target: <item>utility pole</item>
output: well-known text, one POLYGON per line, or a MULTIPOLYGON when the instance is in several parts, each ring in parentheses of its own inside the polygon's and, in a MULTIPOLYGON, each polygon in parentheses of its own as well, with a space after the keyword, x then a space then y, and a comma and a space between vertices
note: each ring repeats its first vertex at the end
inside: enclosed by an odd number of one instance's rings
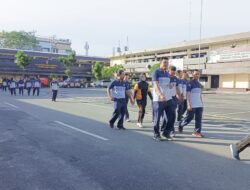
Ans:
POLYGON ((88 56, 90 46, 89 48, 89 46, 88 42, 86 42, 84 47, 85 51, 85 55, 88 56))
POLYGON ((199 70, 201 70, 201 65, 200 67, 201 63, 201 47, 202 33, 202 27, 203 13, 203 0, 201 0, 201 4, 200 15, 200 33, 199 48, 199 70))

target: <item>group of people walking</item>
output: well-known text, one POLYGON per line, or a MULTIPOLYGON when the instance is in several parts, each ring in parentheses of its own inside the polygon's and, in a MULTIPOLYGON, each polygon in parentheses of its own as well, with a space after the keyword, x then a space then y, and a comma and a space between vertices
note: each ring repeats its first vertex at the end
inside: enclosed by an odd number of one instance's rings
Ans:
POLYGON ((201 93, 202 86, 199 82, 200 73, 196 69, 192 74, 192 80, 188 81, 186 78, 186 72, 184 71, 176 70, 176 66, 169 66, 168 59, 163 59, 160 63, 160 68, 154 71, 152 75, 152 79, 153 87, 151 91, 150 86, 146 81, 146 74, 141 74, 139 82, 135 84, 133 90, 130 84, 128 84, 124 71, 120 70, 117 74, 117 79, 112 82, 108 89, 108 96, 110 100, 114 101, 114 110, 113 115, 109 122, 110 127, 114 128, 115 122, 118 118, 117 129, 125 129, 124 124, 125 118, 128 122, 128 117, 124 118, 124 117, 128 111, 127 106, 129 99, 133 106, 136 102, 139 110, 137 124, 138 127, 143 127, 143 121, 145 114, 147 104, 148 96, 152 102, 152 120, 154 131, 154 140, 161 141, 163 137, 171 141, 175 135, 175 122, 178 121, 178 131, 182 133, 184 126, 188 125, 193 119, 195 116, 195 128, 192 135, 196 137, 205 137, 201 132, 202 126, 202 121, 203 103, 201 93))
POLYGON ((29 78, 25 79, 21 77, 19 80, 15 80, 14 78, 9 78, 11 79, 4 78, 2 81, 2 88, 4 92, 7 92, 9 90, 11 95, 15 95, 17 94, 16 90, 18 90, 19 95, 24 95, 24 89, 28 90, 27 91, 27 95, 30 96, 32 90, 33 97, 36 93, 37 96, 39 96, 41 86, 41 82, 38 77, 37 77, 33 79, 29 78))
MULTIPOLYGON (((12 96, 16 96, 17 95, 17 91, 18 89, 18 94, 22 96, 24 95, 24 91, 26 88, 27 92, 28 97, 29 96, 32 94, 34 96, 39 96, 40 94, 41 82, 39 78, 40 77, 37 77, 33 78, 29 77, 25 79, 22 77, 21 76, 19 80, 15 80, 14 78, 7 79, 9 78, 3 78, 2 83, 2 88, 3 92, 7 92, 9 91, 12 96)), ((50 82, 50 86, 52 93, 52 101, 56 101, 57 96, 59 88, 59 83, 57 79, 56 78, 52 78, 54 79, 50 82)))

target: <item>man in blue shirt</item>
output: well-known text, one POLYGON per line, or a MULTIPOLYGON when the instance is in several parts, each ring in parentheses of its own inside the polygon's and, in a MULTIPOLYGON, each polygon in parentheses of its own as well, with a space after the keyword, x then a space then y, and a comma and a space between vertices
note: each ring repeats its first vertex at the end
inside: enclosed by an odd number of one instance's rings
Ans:
MULTIPOLYGON (((129 75, 127 74, 125 74, 124 81, 126 85, 126 88, 130 90, 132 89, 129 79, 129 75)), ((128 107, 129 98, 127 94, 126 93, 126 97, 127 109, 125 113, 125 120, 128 122, 130 122, 129 116, 128 107)))
POLYGON ((127 109, 126 96, 126 94, 129 98, 132 105, 134 104, 134 100, 133 99, 131 90, 130 90, 124 81, 125 74, 123 70, 119 70, 117 74, 117 80, 114 80, 110 85, 107 90, 108 96, 110 100, 114 102, 114 110, 113 115, 109 122, 110 127, 113 128, 114 128, 114 124, 118 118, 117 128, 120 129, 125 129, 123 124, 124 122, 124 116, 127 109))
POLYGON ((160 68, 154 71, 152 75, 153 87, 153 119, 154 135, 154 139, 157 141, 161 141, 161 137, 159 129, 160 121, 161 118, 164 114, 164 119, 168 121, 168 123, 164 128, 164 130, 162 134, 165 138, 170 139, 170 135, 172 123, 174 122, 174 112, 172 100, 171 90, 170 90, 172 87, 170 83, 170 76, 167 70, 168 70, 169 61, 165 57, 160 63, 160 68))
POLYGON ((18 81, 19 95, 23 95, 24 87, 24 82, 23 78, 19 78, 21 79, 18 81))
POLYGON ((179 90, 182 98, 182 102, 178 105, 178 109, 177 113, 178 111, 177 121, 180 122, 183 117, 184 113, 186 112, 187 106, 186 94, 188 81, 186 79, 186 73, 184 71, 180 71, 179 69, 178 73, 179 83, 179 90))
POLYGON ((30 94, 32 86, 32 82, 30 78, 27 78, 26 82, 25 83, 25 87, 27 91, 28 95, 29 97, 30 95, 30 94))
POLYGON ((186 117, 181 120, 179 124, 179 132, 182 133, 183 129, 183 127, 187 125, 193 120, 193 119, 195 115, 195 128, 193 133, 192 134, 193 136, 201 138, 205 136, 201 133, 202 125, 203 103, 202 98, 202 86, 199 82, 200 73, 199 70, 195 70, 193 73, 193 79, 188 83, 187 90, 187 113, 186 117))
POLYGON ((36 91, 37 91, 37 95, 38 97, 40 92, 41 82, 40 80, 37 76, 34 81, 33 88, 33 96, 34 96, 36 91))

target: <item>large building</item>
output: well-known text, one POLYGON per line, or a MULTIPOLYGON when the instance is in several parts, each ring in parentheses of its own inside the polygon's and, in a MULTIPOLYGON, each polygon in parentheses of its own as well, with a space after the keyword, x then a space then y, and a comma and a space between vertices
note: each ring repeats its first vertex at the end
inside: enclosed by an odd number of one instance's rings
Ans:
POLYGON ((37 46, 34 50, 43 52, 52 53, 67 54, 71 52, 72 50, 71 45, 71 41, 68 39, 58 39, 54 36, 50 37, 36 37, 37 42, 38 42, 37 46))
POLYGON ((136 73, 147 72, 149 67, 159 62, 160 59, 167 57, 170 59, 170 63, 178 67, 179 69, 183 69, 191 71, 195 69, 200 69, 202 73, 201 83, 202 82, 206 88, 242 89, 247 90, 250 88, 250 32, 242 33, 203 39, 202 40, 186 41, 168 46, 164 48, 154 49, 150 49, 134 52, 129 52, 124 54, 120 54, 110 57, 110 65, 123 65, 127 72, 136 73), (199 43, 201 48, 199 49, 199 43))
MULTIPOLYGON (((47 77, 51 75, 62 76, 60 77, 65 77, 64 69, 63 65, 59 62, 58 58, 61 56, 66 56, 65 54, 53 53, 48 53, 32 51, 23 51, 32 58, 32 62, 24 69, 21 69, 16 65, 15 60, 15 56, 18 50, 8 49, 0 49, 0 78, 5 77, 15 77, 22 76, 26 75, 33 76, 37 75, 47 77)), ((77 62, 71 68, 72 72, 72 76, 83 78, 89 81, 92 79, 92 75, 91 71, 92 65, 98 61, 103 63, 109 66, 109 59, 100 57, 80 56, 76 56, 77 62)))

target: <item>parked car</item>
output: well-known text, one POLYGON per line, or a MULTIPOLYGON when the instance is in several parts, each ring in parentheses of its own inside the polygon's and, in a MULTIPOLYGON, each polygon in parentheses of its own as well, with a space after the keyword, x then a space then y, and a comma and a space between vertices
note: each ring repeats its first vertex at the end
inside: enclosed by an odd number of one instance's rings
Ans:
POLYGON ((65 80, 61 83, 59 83, 59 86, 65 88, 80 88, 84 86, 84 84, 80 78, 71 77, 65 80))
POLYGON ((93 82, 91 84, 92 87, 99 88, 106 88, 111 84, 111 80, 101 80, 93 82))

